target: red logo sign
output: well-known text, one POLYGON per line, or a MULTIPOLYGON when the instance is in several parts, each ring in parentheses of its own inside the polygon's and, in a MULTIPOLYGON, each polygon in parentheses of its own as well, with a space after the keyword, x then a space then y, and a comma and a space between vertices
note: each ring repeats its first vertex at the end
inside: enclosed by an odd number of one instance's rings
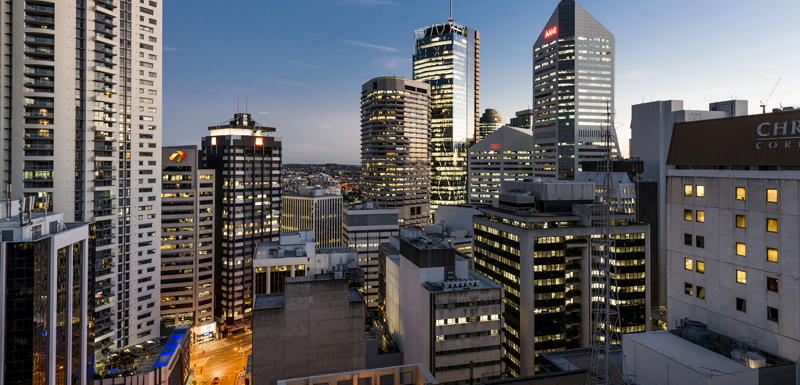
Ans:
POLYGON ((255 145, 258 146, 263 146, 263 138, 259 137, 258 137, 256 138, 255 139, 255 145))
POLYGON ((491 144, 490 148, 491 147, 493 149, 498 149, 500 148, 500 144, 491 144))
POLYGON ((544 37, 547 38, 549 38, 557 34, 557 26, 555 26, 545 31, 544 37))

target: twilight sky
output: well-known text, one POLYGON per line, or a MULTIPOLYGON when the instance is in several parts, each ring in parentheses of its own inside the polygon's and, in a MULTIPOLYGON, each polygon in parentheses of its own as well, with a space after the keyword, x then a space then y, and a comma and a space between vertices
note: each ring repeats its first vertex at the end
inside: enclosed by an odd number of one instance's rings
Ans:
MULTIPOLYGON (((245 110, 245 86, 249 87, 249 111, 259 123, 277 128, 276 136, 283 137, 284 163, 331 163, 360 164, 360 85, 375 77, 393 75, 411 78, 414 30, 447 21, 450 6, 447 0, 184 0, 164 1, 164 76, 163 81, 164 145, 197 144, 210 126, 229 120, 236 111, 236 87, 241 86, 241 112, 245 110)), ((748 100, 750 113, 760 113, 760 106, 781 76, 781 82, 768 104, 768 110, 781 104, 800 106, 800 25, 797 21, 800 4, 798 0, 726 1, 694 0, 651 1, 629 0, 586 0, 577 2, 616 36, 616 120, 622 151, 627 157, 631 106, 649 100, 684 99, 686 109, 708 109, 708 103, 735 98, 748 100)), ((532 46, 559 0, 514 0, 502 1, 454 0, 454 21, 481 32, 481 111, 490 107, 500 111, 505 121, 532 104, 532 46)))

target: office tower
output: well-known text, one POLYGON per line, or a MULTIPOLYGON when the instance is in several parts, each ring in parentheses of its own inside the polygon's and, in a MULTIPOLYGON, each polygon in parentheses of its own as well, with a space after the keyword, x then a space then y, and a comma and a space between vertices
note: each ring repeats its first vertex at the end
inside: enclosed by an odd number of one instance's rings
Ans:
POLYGON ((430 120, 431 116, 430 99, 431 87, 427 84, 396 77, 383 77, 373 79, 362 85, 361 108, 361 138, 362 192, 366 200, 374 202, 381 207, 399 210, 399 223, 403 225, 420 225, 428 222, 430 215, 430 120))
POLYGON ((493 199, 498 197, 503 181, 519 181, 532 178, 532 157, 533 153, 532 130, 507 126, 503 126, 479 142, 469 148, 468 166, 469 174, 468 190, 470 204, 491 204, 493 199))
POLYGON ((231 333, 241 333, 250 325, 253 296, 252 285, 252 259, 258 242, 277 242, 279 238, 281 205, 281 190, 282 138, 269 136, 277 130, 272 127, 265 127, 254 121, 249 113, 236 113, 229 124, 209 127, 209 136, 204 136, 201 143, 204 159, 203 169, 215 169, 214 210, 215 214, 214 235, 215 242, 214 287, 217 291, 214 297, 214 314, 222 324, 219 331, 225 336, 231 333))
POLYGON ((215 339, 217 332, 216 324, 213 318, 214 312, 214 209, 215 173, 213 169, 202 169, 202 154, 195 145, 164 147, 161 154, 162 174, 161 237, 161 327, 192 326, 196 344, 215 339))
POLYGON ((281 232, 288 232, 313 230, 316 247, 321 248, 338 247, 342 246, 342 217, 343 195, 328 194, 324 188, 308 188, 294 193, 283 193, 282 198, 282 209, 280 222, 281 232))
MULTIPOLYGON (((535 117, 533 124, 535 159, 534 176, 551 179, 572 180, 581 169, 581 163, 586 160, 600 160, 606 157, 606 143, 601 130, 610 124, 607 115, 614 112, 614 36, 578 4, 571 0, 562 0, 543 29, 533 48, 533 110, 535 117)), ((616 157, 621 156, 614 127, 612 126, 611 156, 616 157)))
POLYGON ((431 123, 430 127, 431 159, 431 174, 430 206, 432 213, 440 205, 454 205, 467 203, 467 149, 476 136, 479 127, 480 53, 480 36, 478 31, 453 23, 451 18, 449 23, 415 30, 415 52, 413 56, 413 80, 429 84, 431 93, 431 123))
POLYGON ((440 244, 417 229, 404 227, 400 235, 391 237, 389 242, 381 245, 381 275, 385 283, 382 287, 382 300, 385 304, 386 329, 403 351, 405 364, 422 363, 431 368, 431 372, 439 383, 454 384, 469 383, 471 376, 485 380, 499 379, 504 367, 503 362, 504 353, 502 332, 503 326, 504 293, 502 286, 469 269, 467 260, 461 257, 454 248, 440 244))
POLYGON ((366 280, 364 294, 368 309, 378 308, 378 290, 379 248, 381 243, 388 242, 390 236, 399 235, 398 214, 398 209, 390 208, 381 208, 372 203, 357 204, 343 207, 343 245, 355 250, 358 254, 358 263, 366 274, 366 280))
POLYGON ((689 318, 707 324, 710 330, 736 338, 757 339, 759 348, 776 355, 794 359, 800 356, 800 331, 790 326, 800 317, 800 307, 795 299, 800 293, 800 268, 797 263, 798 247, 797 237, 798 195, 800 191, 800 163, 796 155, 799 144, 796 133, 800 128, 800 110, 700 121, 675 123, 666 163, 671 169, 666 170, 667 273, 669 278, 667 284, 668 327, 673 328, 677 319, 689 318))
POLYGON ((514 117, 510 119, 509 126, 521 128, 531 129, 533 128, 534 114, 534 109, 526 109, 528 110, 517 111, 514 117))
POLYGON ((493 109, 486 109, 484 113, 481 117, 479 121, 479 129, 474 141, 476 143, 478 142, 504 125, 502 117, 497 110, 493 109))
POLYGON ((0 61, 8 71, 2 82, 7 90, 4 114, 7 144, 0 161, 4 188, 12 198, 36 197, 36 207, 42 207, 47 200, 49 210, 62 213, 67 221, 93 222, 89 249, 103 274, 96 276, 97 285, 115 287, 116 299, 98 311, 98 321, 117 325, 96 336, 95 348, 99 359, 115 350, 142 343, 158 335, 158 311, 151 311, 158 301, 158 266, 154 272, 137 262, 157 255, 160 239, 156 231, 159 222, 160 186, 157 179, 161 141, 161 39, 163 23, 161 1, 134 2, 130 1, 77 0, 65 1, 5 2, 0 9, 7 17, 3 42, 9 49, 0 61))
MULTIPOLYGON (((6 214, 7 207, 2 207, 0 226, 2 241, 0 245, 0 338, 0 383, 7 385, 16 384, 66 384, 85 385, 94 383, 94 352, 92 348, 94 331, 101 333, 116 326, 110 322, 94 323, 94 315, 90 313, 90 303, 96 302, 98 306, 114 302, 115 289, 110 286, 92 288, 91 273, 94 268, 89 261, 88 237, 89 225, 85 223, 65 223, 63 213, 34 213, 21 220, 16 207, 9 218, 6 214)), ((7 201, 2 206, 12 203, 7 201)))
MULTIPOLYGON (((513 376, 539 369, 540 352, 591 346, 592 277, 602 275, 602 271, 592 269, 592 259, 602 252, 604 205, 594 204, 596 184, 583 182, 556 183, 540 182, 506 182, 496 204, 479 208, 483 215, 474 217, 474 235, 473 256, 476 270, 505 287, 505 318, 506 362, 513 376)), ((619 342, 619 333, 650 331, 650 304, 646 274, 649 250, 645 247, 650 226, 633 222, 633 214, 613 212, 612 249, 610 255, 614 269, 611 307, 619 312, 621 329, 612 331, 613 341, 619 342)))

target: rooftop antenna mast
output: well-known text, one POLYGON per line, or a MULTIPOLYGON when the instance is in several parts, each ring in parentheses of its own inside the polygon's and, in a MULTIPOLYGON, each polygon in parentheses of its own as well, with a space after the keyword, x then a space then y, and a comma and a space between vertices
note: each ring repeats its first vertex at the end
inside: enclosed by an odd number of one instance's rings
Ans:
POLYGON ((246 113, 249 113, 249 105, 248 92, 248 88, 246 85, 246 113))
POLYGON ((450 12, 449 23, 451 24, 453 23, 452 10, 452 0, 450 0, 450 12))
POLYGON ((240 111, 239 110, 239 87, 237 84, 237 115, 240 111))

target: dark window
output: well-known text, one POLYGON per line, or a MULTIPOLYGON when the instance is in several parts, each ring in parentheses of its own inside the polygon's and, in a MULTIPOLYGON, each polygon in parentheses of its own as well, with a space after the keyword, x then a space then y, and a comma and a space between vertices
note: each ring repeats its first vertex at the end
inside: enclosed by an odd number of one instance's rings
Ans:
POLYGON ((779 312, 779 310, 775 308, 769 307, 767 307, 767 317, 769 321, 778 322, 779 312))
POLYGON ((704 287, 698 286, 697 287, 697 297, 704 300, 705 298, 705 291, 704 287))
POLYGON ((696 236, 696 246, 699 248, 704 248, 704 236, 696 236))
POLYGON ((689 283, 685 283, 685 294, 692 296, 693 295, 692 291, 693 287, 693 285, 689 283))
POLYGON ((776 278, 767 277, 767 290, 770 291, 774 292, 778 292, 778 279, 776 278))
POLYGON ((747 313, 746 312, 746 301, 745 299, 737 298, 736 299, 736 310, 747 313))
POLYGON ((688 246, 691 246, 692 244, 692 235, 690 234, 685 234, 684 237, 684 244, 688 246))

